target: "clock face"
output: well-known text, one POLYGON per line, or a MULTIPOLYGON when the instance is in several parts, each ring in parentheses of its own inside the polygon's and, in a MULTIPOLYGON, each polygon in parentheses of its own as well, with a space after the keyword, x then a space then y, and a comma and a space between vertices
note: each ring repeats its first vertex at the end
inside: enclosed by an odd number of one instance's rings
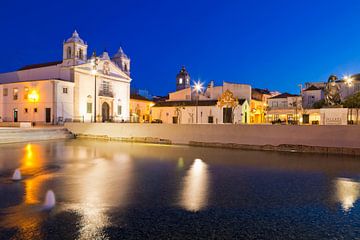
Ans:
POLYGON ((105 62, 103 66, 103 72, 104 74, 109 75, 110 73, 110 69, 109 62, 105 62))

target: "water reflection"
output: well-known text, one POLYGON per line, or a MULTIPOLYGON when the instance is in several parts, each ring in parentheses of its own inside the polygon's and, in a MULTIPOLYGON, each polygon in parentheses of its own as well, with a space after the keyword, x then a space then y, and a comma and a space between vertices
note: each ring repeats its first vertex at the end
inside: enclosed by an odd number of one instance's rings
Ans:
POLYGON ((200 159, 195 159, 194 163, 191 166, 186 175, 184 179, 184 185, 181 194, 181 201, 180 205, 184 208, 189 211, 198 211, 206 207, 208 201, 209 181, 209 177, 208 168, 207 164, 200 159))
MULTIPOLYGON (((40 169, 44 168, 44 160, 41 153, 41 146, 31 144, 27 144, 24 149, 24 155, 22 159, 20 168, 21 172, 25 175, 29 175, 33 174, 40 169)), ((52 175, 46 172, 45 174, 26 177, 24 181, 25 189, 25 204, 37 204, 41 202, 40 195, 40 191, 41 187, 44 182, 52 177, 52 175)))
POLYGON ((40 170, 44 168, 44 160, 42 156, 43 147, 39 145, 27 144, 23 149, 23 154, 20 161, 20 169, 22 174, 25 175, 24 180, 20 182, 14 183, 24 191, 23 197, 24 195, 23 203, 8 209, 9 213, 6 218, 0 223, 8 227, 17 227, 18 229, 17 238, 23 239, 38 238, 41 236, 40 227, 42 220, 42 215, 41 208, 38 204, 42 202, 43 198, 42 193, 43 184, 53 176, 48 173, 39 174, 40 170))
POLYGON ((360 196, 360 183, 347 178, 338 178, 335 182, 336 195, 337 201, 341 203, 343 210, 347 212, 348 211, 353 207, 355 202, 357 201, 360 196))
POLYGON ((76 177, 78 182, 75 189, 72 190, 73 197, 77 200, 74 209, 82 215, 80 224, 81 228, 80 233, 80 239, 86 239, 103 238, 103 229, 111 224, 110 223, 108 211, 114 207, 125 207, 129 202, 129 194, 132 183, 133 162, 128 154, 115 154, 112 159, 104 158, 94 158, 92 167, 84 172, 78 173, 76 177))

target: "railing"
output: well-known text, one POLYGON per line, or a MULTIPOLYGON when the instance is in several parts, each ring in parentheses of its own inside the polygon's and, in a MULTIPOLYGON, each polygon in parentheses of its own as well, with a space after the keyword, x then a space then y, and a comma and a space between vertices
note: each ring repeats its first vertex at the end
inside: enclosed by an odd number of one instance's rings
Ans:
POLYGON ((99 92, 99 96, 102 96, 109 97, 113 98, 114 96, 112 91, 108 91, 100 90, 99 92))

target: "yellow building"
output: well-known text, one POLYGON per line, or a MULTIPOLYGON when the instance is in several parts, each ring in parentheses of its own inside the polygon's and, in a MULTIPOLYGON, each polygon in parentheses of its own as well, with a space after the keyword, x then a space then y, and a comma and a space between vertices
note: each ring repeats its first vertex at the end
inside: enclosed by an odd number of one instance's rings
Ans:
POLYGON ((256 124, 265 123, 266 121, 265 116, 266 110, 266 106, 267 106, 266 102, 261 101, 252 99, 251 101, 250 108, 250 123, 256 124))
POLYGON ((250 109, 250 123, 257 124, 265 123, 266 121, 265 114, 266 116, 267 103, 267 99, 271 97, 271 92, 266 89, 252 88, 251 96, 250 109))
POLYGON ((130 122, 139 123, 150 123, 151 121, 151 107, 156 104, 152 101, 140 95, 136 94, 131 94, 130 97, 130 122))

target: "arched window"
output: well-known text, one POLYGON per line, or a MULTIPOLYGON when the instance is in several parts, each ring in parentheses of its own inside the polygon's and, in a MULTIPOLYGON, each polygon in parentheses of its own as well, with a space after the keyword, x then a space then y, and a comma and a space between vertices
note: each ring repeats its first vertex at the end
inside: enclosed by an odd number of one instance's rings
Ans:
POLYGON ((67 50, 67 57, 68 59, 71 58, 71 47, 68 47, 67 50))
POLYGON ((83 60, 83 50, 81 49, 79 49, 79 59, 83 60))
POLYGON ((128 70, 127 64, 124 64, 124 71, 127 72, 128 70))

